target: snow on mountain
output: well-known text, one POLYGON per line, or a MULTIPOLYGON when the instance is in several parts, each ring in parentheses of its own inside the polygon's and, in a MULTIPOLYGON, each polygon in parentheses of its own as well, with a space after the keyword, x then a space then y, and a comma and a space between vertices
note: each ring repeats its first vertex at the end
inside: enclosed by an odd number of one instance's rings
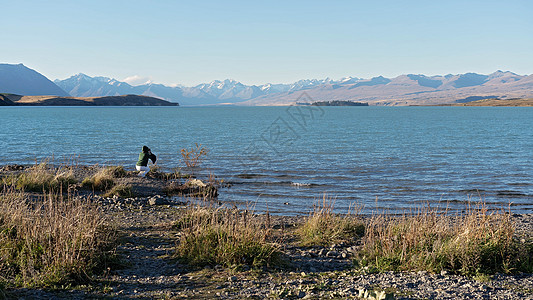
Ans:
POLYGON ((56 80, 54 81, 57 85, 70 94, 75 97, 86 97, 109 96, 114 96, 131 94, 132 86, 126 83, 117 81, 113 79, 105 77, 91 77, 82 73, 80 73, 64 80, 56 80))
POLYGON ((269 83, 264 85, 259 86, 260 90, 267 94, 279 93, 288 91, 290 89, 290 85, 286 84, 273 84, 269 83))
POLYGON ((342 78, 336 83, 341 84, 350 84, 355 83, 359 80, 361 80, 358 78, 349 76, 347 77, 342 78))
POLYGON ((488 75, 472 73, 429 76, 418 74, 403 75, 393 78, 387 78, 380 76, 368 79, 363 79, 355 77, 345 77, 338 80, 324 79, 307 79, 288 84, 245 85, 233 79, 216 80, 191 87, 187 87, 180 85, 169 86, 151 83, 133 86, 127 83, 104 77, 91 77, 80 73, 64 80, 56 80, 55 83, 73 96, 83 97, 134 94, 156 97, 169 101, 178 102, 182 105, 204 105, 209 104, 232 103, 248 105, 286 105, 295 103, 300 91, 305 92, 317 101, 330 100, 347 100, 362 101, 378 105, 399 105, 447 103, 473 96, 479 96, 496 95, 501 97, 512 96, 533 96, 533 76, 524 76, 509 72, 498 71, 488 75))
MULTIPOLYGON (((315 101, 321 101, 342 100, 366 102, 372 105, 419 105, 453 103, 460 102, 470 99, 489 97, 511 98, 515 97, 524 98, 533 97, 533 75, 525 76, 507 72, 498 71, 488 75, 473 73, 440 75, 432 76, 409 74, 396 77, 391 79, 380 76, 369 79, 360 79, 353 81, 343 79, 303 89, 309 98, 315 101)), ((293 105, 301 94, 289 91, 263 96, 243 102, 242 105, 293 105)))

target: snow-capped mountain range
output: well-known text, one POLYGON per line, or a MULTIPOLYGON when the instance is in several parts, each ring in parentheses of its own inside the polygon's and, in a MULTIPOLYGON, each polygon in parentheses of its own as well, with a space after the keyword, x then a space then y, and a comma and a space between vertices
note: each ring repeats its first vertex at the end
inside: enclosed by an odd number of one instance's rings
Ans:
POLYGON ((91 77, 81 73, 63 80, 54 80, 56 84, 71 95, 79 97, 108 96, 130 94, 136 94, 157 97, 171 101, 179 102, 183 105, 198 105, 228 103, 236 103, 268 95, 297 91, 332 82, 330 79, 318 80, 301 80, 292 84, 267 84, 258 86, 254 85, 248 86, 231 79, 227 79, 222 81, 216 80, 209 83, 203 83, 193 87, 187 87, 179 85, 175 86, 168 86, 160 84, 150 83, 135 86, 106 77, 91 77))
POLYGON ((337 80, 329 79, 307 79, 288 84, 245 85, 237 81, 228 79, 221 81, 217 80, 192 87, 163 85, 150 82, 140 85, 133 85, 107 77, 91 77, 81 73, 66 79, 52 82, 37 72, 23 65, 0 64, 0 93, 10 93, 24 95, 51 95, 81 97, 92 97, 113 96, 134 94, 155 97, 185 105, 235 104, 240 105, 290 105, 299 102, 346 100, 367 102, 371 105, 420 105, 464 102, 486 98, 533 98, 533 75, 520 75, 507 71, 497 71, 488 75, 472 73, 429 76, 417 74, 400 75, 394 78, 387 78, 380 76, 369 79, 347 77, 337 80))
POLYGON ((75 75, 67 79, 53 81, 61 88, 73 96, 84 97, 136 94, 157 97, 170 101, 179 102, 183 105, 199 105, 228 103, 246 105, 288 105, 296 103, 305 90, 307 101, 348 100, 368 102, 372 105, 416 105, 450 103, 493 97, 505 98, 524 97, 533 97, 533 75, 526 76, 508 72, 498 71, 488 75, 469 73, 456 75, 430 76, 415 74, 402 75, 394 78, 376 77, 369 79, 350 77, 333 80, 329 78, 300 80, 291 84, 283 84, 245 85, 237 81, 228 79, 221 81, 217 80, 192 87, 177 86, 173 87, 152 83, 135 86, 106 77, 92 77, 82 74, 75 75))

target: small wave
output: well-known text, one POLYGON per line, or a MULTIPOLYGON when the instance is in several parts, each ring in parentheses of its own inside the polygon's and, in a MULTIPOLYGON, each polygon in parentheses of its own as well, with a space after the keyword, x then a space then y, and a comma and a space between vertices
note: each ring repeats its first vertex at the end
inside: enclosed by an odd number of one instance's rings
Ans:
POLYGON ((462 190, 458 190, 455 192, 462 193, 483 193, 488 191, 481 189, 460 189, 462 190))
POLYGON ((508 185, 515 186, 527 186, 531 185, 531 183, 525 182, 517 182, 513 183, 509 183, 508 185))
POLYGON ((529 197, 529 195, 520 192, 512 191, 502 190, 504 191, 497 191, 496 196, 507 197, 529 197))
POLYGON ((284 186, 303 187, 308 187, 327 186, 322 184, 310 183, 297 182, 289 181, 248 181, 246 182, 229 182, 232 184, 240 184, 254 186, 284 186))
POLYGON ((238 178, 247 179, 258 178, 265 177, 267 176, 262 174, 248 173, 242 173, 244 174, 239 174, 235 176, 238 178))
POLYGON ((300 187, 310 187, 314 185, 311 183, 305 183, 295 182, 291 182, 292 187, 293 186, 300 187))

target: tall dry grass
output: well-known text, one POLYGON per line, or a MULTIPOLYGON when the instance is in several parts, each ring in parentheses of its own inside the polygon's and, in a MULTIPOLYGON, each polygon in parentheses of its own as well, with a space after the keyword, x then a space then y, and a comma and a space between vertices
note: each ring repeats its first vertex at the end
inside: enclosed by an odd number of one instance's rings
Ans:
POLYGON ((432 272, 438 272, 445 270, 455 273, 466 275, 489 274, 497 272, 533 271, 533 249, 530 245, 519 242, 514 236, 514 224, 509 213, 504 211, 490 212, 481 203, 477 208, 468 210, 465 214, 459 214, 453 215, 427 207, 419 210, 414 215, 406 214, 399 216, 381 214, 373 216, 366 225, 366 233, 362 240, 362 247, 355 261, 356 265, 365 266, 377 271, 385 271, 424 270, 432 272))
POLYGON ((44 161, 31 167, 19 174, 2 178, 2 183, 5 185, 14 186, 20 190, 39 192, 46 192, 64 190, 66 191, 70 185, 76 183, 76 180, 73 174, 72 168, 68 166, 62 166, 55 168, 49 165, 48 161, 44 161))
POLYGON ((266 224, 256 219, 251 212, 232 209, 216 209, 197 206, 190 206, 184 213, 181 218, 176 224, 176 228, 181 231, 180 240, 176 250, 176 255, 191 265, 200 266, 212 265, 210 266, 221 265, 227 267, 237 265, 247 265, 255 267, 272 265, 279 262, 279 250, 277 245, 271 241, 270 230, 266 224))
POLYGON ((113 231, 107 230, 103 214, 90 202, 71 199, 64 199, 60 196, 49 194, 38 199, 31 199, 22 192, 11 189, 5 189, 0 196, 0 281, 6 285, 31 287, 36 286, 54 286, 87 281, 94 270, 100 266, 114 237, 113 231))
POLYGON ((82 186, 91 188, 95 190, 101 191, 105 191, 111 189, 115 184, 115 179, 117 178, 126 177, 126 172, 122 166, 110 166, 108 167, 103 167, 98 170, 94 175, 86 178, 82 182, 82 186))
POLYGON ((341 215, 333 213, 335 199, 329 198, 325 195, 323 195, 322 201, 314 205, 313 212, 307 217, 305 221, 296 231, 298 237, 302 246, 328 246, 335 243, 344 242, 351 242, 361 237, 364 233, 364 225, 359 217, 357 210, 350 210, 346 215, 341 215))

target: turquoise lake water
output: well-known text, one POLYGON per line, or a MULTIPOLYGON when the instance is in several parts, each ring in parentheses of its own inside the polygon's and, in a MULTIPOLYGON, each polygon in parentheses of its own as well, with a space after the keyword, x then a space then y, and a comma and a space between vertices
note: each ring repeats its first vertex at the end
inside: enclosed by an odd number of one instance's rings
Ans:
POLYGON ((492 208, 506 207, 511 202, 514 213, 533 212, 533 108, 519 107, 295 107, 1 107, 0 165, 19 163, 28 164, 52 157, 56 164, 74 159, 82 164, 121 164, 132 170, 142 145, 148 145, 158 157, 158 165, 168 170, 183 166, 179 150, 200 143, 210 150, 202 169, 194 171, 201 177, 212 173, 232 186, 220 190, 219 200, 228 205, 255 205, 256 210, 287 214, 307 213, 326 194, 328 199, 334 199, 337 212, 344 212, 352 205, 363 205, 366 213, 380 208, 394 212, 426 205, 462 210, 468 201, 484 201, 492 208))

